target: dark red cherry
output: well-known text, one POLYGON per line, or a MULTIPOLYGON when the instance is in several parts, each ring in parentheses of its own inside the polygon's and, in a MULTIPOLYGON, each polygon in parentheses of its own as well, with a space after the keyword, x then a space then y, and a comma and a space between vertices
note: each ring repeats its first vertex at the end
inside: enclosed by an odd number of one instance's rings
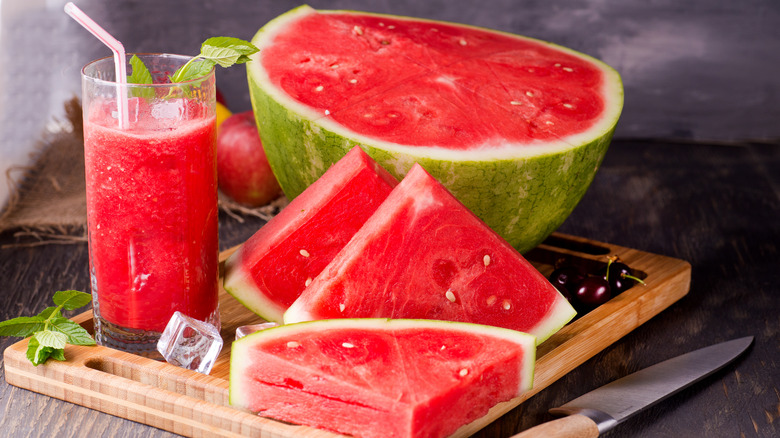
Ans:
POLYGON ((617 295, 633 286, 636 282, 631 278, 633 274, 630 268, 626 264, 619 262, 613 262, 600 269, 597 273, 598 276, 608 279, 611 290, 614 295, 617 295))
POLYGON ((563 266, 554 270, 548 278, 551 283, 568 299, 571 301, 573 295, 575 294, 580 282, 587 276, 576 267, 570 265, 568 266, 563 266))
POLYGON ((591 276, 585 278, 580 282, 575 294, 574 298, 579 305, 580 309, 585 310, 591 310, 600 305, 607 302, 612 296, 609 283, 603 277, 591 276))

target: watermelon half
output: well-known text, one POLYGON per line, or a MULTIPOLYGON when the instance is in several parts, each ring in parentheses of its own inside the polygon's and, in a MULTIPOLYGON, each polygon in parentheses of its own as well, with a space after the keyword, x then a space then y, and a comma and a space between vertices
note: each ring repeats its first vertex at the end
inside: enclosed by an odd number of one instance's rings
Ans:
POLYGON ((574 309, 552 284, 517 251, 466 208, 420 166, 416 164, 347 244, 306 288, 284 314, 284 323, 337 318, 391 318, 459 321, 503 327, 531 334, 541 343, 576 316, 574 309))
POLYGON ((520 395, 531 388, 535 361, 534 338, 527 334, 489 326, 441 321, 366 319, 340 319, 278 326, 249 335, 233 343, 230 364, 230 403, 272 418, 362 437, 442 437, 450 435, 461 426, 484 416, 493 405, 520 395))
POLYGON ((526 37, 469 26, 411 18, 347 11, 318 11, 303 5, 268 22, 251 40, 261 50, 247 66, 251 99, 269 162, 286 195, 292 200, 357 143, 399 180, 417 162, 444 184, 458 199, 521 252, 531 249, 559 226, 572 211, 589 186, 607 150, 623 104, 623 88, 618 73, 600 61, 569 49, 526 37))
POLYGON ((268 321, 282 322, 283 314, 307 286, 346 244, 389 194, 398 181, 359 148, 355 147, 341 160, 334 165, 316 182, 255 233, 235 252, 226 260, 223 285, 226 290, 247 308, 268 321))

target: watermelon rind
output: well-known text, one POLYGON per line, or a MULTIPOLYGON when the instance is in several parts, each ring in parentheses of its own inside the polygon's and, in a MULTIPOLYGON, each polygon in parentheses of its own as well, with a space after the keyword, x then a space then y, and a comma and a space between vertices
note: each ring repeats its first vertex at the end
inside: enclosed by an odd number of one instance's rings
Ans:
MULTIPOLYGON (((518 147, 487 148, 478 150, 450 150, 434 147, 401 145, 362 136, 337 123, 325 114, 294 100, 272 84, 257 55, 247 65, 249 89, 253 108, 269 163, 287 197, 291 199, 298 195, 355 145, 360 145, 368 154, 400 180, 414 163, 418 163, 443 184, 465 205, 522 253, 534 247, 560 226, 571 213, 589 187, 607 151, 623 106, 623 89, 619 73, 595 58, 555 44, 502 32, 493 32, 541 44, 580 58, 598 67, 604 74, 602 97, 605 103, 605 112, 599 121, 586 131, 552 141, 518 147)), ((270 21, 257 32, 252 41, 262 51, 287 24, 311 13, 349 13, 345 11, 317 11, 307 6, 300 6, 270 21)), ((385 16, 395 19, 407 19, 403 17, 358 12, 362 15, 385 16)), ((486 30, 472 26, 458 25, 463 27, 486 30)), ((435 21, 413 18, 417 21, 435 21)))
POLYGON ((256 314, 267 321, 281 322, 281 318, 286 310, 286 307, 273 300, 269 299, 265 294, 259 293, 251 274, 241 262, 240 254, 237 251, 232 257, 228 257, 225 263, 225 272, 230 274, 224 276, 223 288, 239 302, 248 309, 252 310, 256 314))
POLYGON ((237 340, 231 345, 230 372, 229 403, 234 406, 247 406, 250 387, 240 384, 241 380, 235 376, 242 375, 249 365, 249 356, 246 352, 251 349, 253 345, 277 339, 294 338, 297 333, 315 332, 327 330, 376 329, 374 330, 417 329, 433 328, 440 330, 451 330, 504 339, 525 346, 526 353, 520 368, 520 385, 517 389, 517 395, 530 390, 533 384, 536 359, 536 340, 533 335, 505 328, 464 322, 414 319, 358 318, 350 319, 340 319, 320 320, 281 325, 255 332, 237 340))

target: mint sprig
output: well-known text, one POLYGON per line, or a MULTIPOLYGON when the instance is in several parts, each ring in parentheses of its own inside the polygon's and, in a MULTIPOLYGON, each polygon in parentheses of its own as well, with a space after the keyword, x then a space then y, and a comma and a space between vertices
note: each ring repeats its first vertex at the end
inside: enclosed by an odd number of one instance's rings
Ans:
POLYGON ((95 345, 95 341, 87 331, 78 324, 62 316, 61 310, 74 310, 85 306, 91 302, 91 294, 73 290, 55 292, 53 299, 55 306, 48 307, 35 316, 29 317, 19 317, 0 322, 0 336, 23 337, 30 337, 26 356, 36 366, 43 363, 49 358, 61 361, 65 361, 64 350, 66 344, 77 345, 95 345))
POLYGON ((200 54, 194 57, 183 66, 177 70, 171 78, 172 83, 182 82, 201 77, 209 72, 214 66, 218 64, 223 68, 227 68, 235 64, 241 64, 249 61, 251 55, 259 51, 259 49, 249 42, 233 37, 212 37, 204 41, 201 46, 201 50, 200 54))

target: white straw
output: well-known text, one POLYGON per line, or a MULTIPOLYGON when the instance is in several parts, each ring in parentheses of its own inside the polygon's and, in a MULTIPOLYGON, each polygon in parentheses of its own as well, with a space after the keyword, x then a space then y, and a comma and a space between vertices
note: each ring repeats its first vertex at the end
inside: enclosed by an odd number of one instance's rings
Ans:
POLYGON ((68 2, 64 7, 65 12, 112 50, 114 57, 117 90, 119 121, 120 129, 124 129, 129 125, 128 116, 127 90, 124 85, 126 82, 126 68, 125 61, 126 57, 124 48, 122 44, 71 2, 68 2))

